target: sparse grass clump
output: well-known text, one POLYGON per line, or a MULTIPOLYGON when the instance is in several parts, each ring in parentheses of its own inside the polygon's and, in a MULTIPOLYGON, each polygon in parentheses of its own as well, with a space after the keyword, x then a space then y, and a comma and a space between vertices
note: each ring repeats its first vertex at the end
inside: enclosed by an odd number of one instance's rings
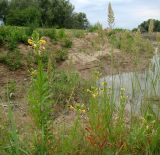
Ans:
POLYGON ((116 30, 112 30, 112 31, 108 33, 109 41, 113 46, 115 48, 116 48, 120 49, 125 52, 135 53, 144 52, 153 53, 153 47, 149 40, 143 39, 140 33, 138 32, 133 33, 129 31, 122 31, 120 32, 116 30))
POLYGON ((68 39, 66 39, 65 38, 63 47, 66 48, 71 48, 72 46, 72 41, 68 39))
POLYGON ((103 27, 102 26, 99 22, 94 25, 92 25, 90 26, 88 31, 91 32, 95 32, 103 30, 103 27))
POLYGON ((67 35, 65 31, 65 29, 59 29, 58 32, 58 39, 62 40, 63 39, 67 37, 67 35))
POLYGON ((81 92, 80 85, 80 79, 77 73, 71 72, 61 71, 55 70, 52 75, 51 82, 52 80, 52 92, 53 100, 56 101, 57 104, 60 104, 65 105, 68 101, 71 96, 73 100, 78 97, 81 92), (71 95, 72 93, 72 97, 71 95))
POLYGON ((84 38, 85 34, 85 31, 83 30, 73 30, 73 36, 77 38, 84 38))
POLYGON ((38 31, 41 37, 44 36, 49 37, 51 39, 55 40, 56 42, 57 38, 57 32, 55 28, 52 28, 48 29, 38 29, 38 31))
POLYGON ((20 68, 21 66, 22 68, 22 64, 21 59, 22 57, 18 49, 13 50, 15 51, 9 51, 6 53, 1 55, 0 58, 0 62, 6 65, 7 65, 10 70, 14 71, 20 68))
POLYGON ((55 59, 57 63, 59 63, 65 61, 68 57, 68 51, 66 49, 63 49, 59 50, 56 52, 55 59))

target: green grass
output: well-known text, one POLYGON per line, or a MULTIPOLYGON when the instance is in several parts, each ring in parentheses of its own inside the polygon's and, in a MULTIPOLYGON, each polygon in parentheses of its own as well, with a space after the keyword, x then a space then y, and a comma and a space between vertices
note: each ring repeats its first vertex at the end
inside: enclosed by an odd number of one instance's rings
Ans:
POLYGON ((114 30, 112 31, 107 33, 107 36, 108 34, 110 44, 115 48, 117 48, 123 51, 124 52, 137 53, 144 52, 153 53, 153 47, 150 41, 146 39, 143 39, 142 35, 138 32, 134 32, 134 33, 129 31, 123 30, 124 31, 120 30, 114 30))

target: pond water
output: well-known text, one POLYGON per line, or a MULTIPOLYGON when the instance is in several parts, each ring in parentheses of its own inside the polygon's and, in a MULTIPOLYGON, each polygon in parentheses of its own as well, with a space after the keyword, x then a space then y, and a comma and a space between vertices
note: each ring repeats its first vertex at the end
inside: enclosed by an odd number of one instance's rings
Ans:
POLYGON ((125 88, 125 92, 128 97, 127 106, 127 110, 131 111, 131 110, 135 112, 133 113, 138 113, 142 110, 143 104, 143 103, 147 104, 151 104, 152 102, 152 109, 157 112, 159 111, 160 99, 160 56, 158 50, 158 48, 155 48, 155 53, 151 61, 150 67, 143 72, 139 73, 135 72, 124 73, 110 76, 107 76, 100 79, 100 84, 103 82, 107 82, 108 86, 112 88, 114 93, 114 99, 116 103, 119 101, 120 91, 121 88, 125 88))

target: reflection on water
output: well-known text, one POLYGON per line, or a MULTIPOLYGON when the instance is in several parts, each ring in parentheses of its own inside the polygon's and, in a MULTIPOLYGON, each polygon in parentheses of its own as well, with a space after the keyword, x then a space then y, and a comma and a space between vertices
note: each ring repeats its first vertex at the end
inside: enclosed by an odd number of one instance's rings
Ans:
POLYGON ((107 82, 109 87, 113 87, 112 88, 114 91, 114 98, 118 103, 117 99, 118 100, 120 94, 120 90, 121 88, 125 88, 126 90, 126 95, 128 96, 128 100, 127 109, 130 110, 132 106, 132 109, 135 113, 140 112, 141 107, 142 103, 148 104, 152 102, 152 108, 157 111, 160 104, 160 56, 158 53, 158 48, 155 49, 155 54, 152 59, 151 62, 149 69, 148 69, 142 73, 131 72, 129 73, 124 73, 111 76, 108 76, 100 79, 100 83, 104 82, 103 81, 107 82), (154 102, 155 104, 155 105, 153 104, 154 102))

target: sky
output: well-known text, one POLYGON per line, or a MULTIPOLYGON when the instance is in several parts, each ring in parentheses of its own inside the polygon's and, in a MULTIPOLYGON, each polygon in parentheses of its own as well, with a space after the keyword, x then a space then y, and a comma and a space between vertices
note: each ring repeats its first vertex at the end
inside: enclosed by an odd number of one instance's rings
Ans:
MULTIPOLYGON (((122 28, 132 29, 136 27, 142 22, 146 20, 151 18, 158 19, 160 20, 160 0, 110 0, 115 16, 115 27, 122 28)), ((78 12, 82 12, 86 13, 87 17, 89 20, 91 24, 95 24, 96 22, 100 22, 103 26, 105 28, 108 26, 107 21, 107 11, 109 0, 70 0, 70 1, 75 7, 75 11, 78 12)))

